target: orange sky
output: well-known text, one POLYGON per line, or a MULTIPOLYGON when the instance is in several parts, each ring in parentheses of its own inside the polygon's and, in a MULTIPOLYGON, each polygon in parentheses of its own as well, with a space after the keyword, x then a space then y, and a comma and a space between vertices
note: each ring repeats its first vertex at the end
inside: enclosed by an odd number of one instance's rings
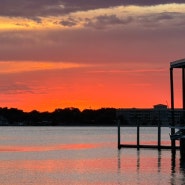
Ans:
MULTIPOLYGON (((14 3, 10 0, 3 4, 0 1, 0 107, 14 107, 28 111, 35 109, 41 111, 52 111, 57 108, 76 107, 81 109, 90 108, 96 109, 104 107, 127 108, 133 107, 144 108, 151 108, 155 104, 161 103, 170 105, 170 89, 169 72, 170 62, 184 57, 185 40, 184 36, 185 4, 179 0, 175 3, 157 1, 145 4, 136 0, 131 3, 127 1, 114 2, 113 0, 106 3, 94 0, 88 5, 84 5, 83 0, 75 1, 52 1, 46 0, 44 4, 41 2, 27 1, 23 2, 19 0, 14 3), (21 12, 19 8, 19 2, 22 8, 21 12), (34 5, 37 8, 33 10, 34 5)), ((175 76, 175 106, 181 107, 181 83, 180 70, 174 70, 175 76)))

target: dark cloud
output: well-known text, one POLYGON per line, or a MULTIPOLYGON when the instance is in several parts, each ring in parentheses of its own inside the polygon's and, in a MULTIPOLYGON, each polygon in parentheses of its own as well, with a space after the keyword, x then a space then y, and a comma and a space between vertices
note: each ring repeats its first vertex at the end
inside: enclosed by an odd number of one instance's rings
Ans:
POLYGON ((34 0, 15 0, 17 1, 11 0, 1 0, 0 3, 0 15, 5 16, 15 17, 18 16, 25 17, 29 17, 35 19, 36 19, 37 16, 52 15, 55 13, 53 12, 59 12, 60 8, 59 4, 60 5, 58 0, 38 0, 40 1, 34 0))
POLYGON ((182 28, 185 29, 184 24, 183 24, 185 19, 185 15, 184 13, 174 12, 163 12, 161 13, 153 13, 145 15, 139 16, 137 17, 135 21, 136 21, 142 25, 146 27, 150 27, 157 28, 157 30, 159 26, 164 26, 166 23, 166 26, 173 26, 175 28, 176 25, 181 24, 179 25, 180 27, 178 28, 182 28))
POLYGON ((8 79, 7 81, 7 78, 3 78, 1 74, 1 83, 0 87, 1 91, 0 93, 3 94, 20 94, 29 93, 33 93, 33 89, 29 87, 29 86, 24 83, 21 83, 13 81, 13 79, 8 79), (5 80, 2 79, 6 79, 6 83, 5 80))
POLYGON ((73 12, 87 10, 91 10, 99 8, 105 8, 117 6, 122 5, 140 5, 138 6, 152 5, 170 3, 184 3, 184 0, 130 0, 92 0, 87 2, 87 0, 1 0, 0 3, 0 14, 1 16, 5 16, 16 17, 14 16, 25 17, 30 18, 34 20, 39 21, 38 18, 40 16, 53 16, 62 15, 73 12))
MULTIPOLYGON (((89 29, 88 27, 83 29, 78 29, 51 31, 22 31, 1 33, 0 42, 0 61, 63 61, 87 63, 93 64, 100 63, 117 63, 127 61, 134 61, 139 59, 142 61, 154 61, 163 58, 173 56, 176 58, 184 57, 185 38, 184 37, 184 26, 173 26, 162 24, 163 25, 150 28, 142 24, 139 26, 132 27, 126 26, 113 26, 108 32, 107 29, 89 29), (155 56, 152 59, 148 56, 155 56)), ((113 17, 103 18, 104 22, 113 22, 122 23, 114 15, 113 17)), ((164 16, 171 20, 170 15, 166 16, 159 15, 158 20, 164 20, 164 16)))
POLYGON ((65 26, 70 27, 74 26, 78 24, 78 21, 73 18, 69 17, 69 18, 61 20, 60 23, 61 25, 65 26))
POLYGON ((118 17, 115 15, 104 15, 96 17, 93 19, 86 19, 87 22, 85 26, 97 28, 95 29, 103 29, 109 26, 122 25, 128 24, 128 23, 132 22, 133 18, 130 16, 127 17, 122 19, 118 17))
POLYGON ((92 18, 93 19, 86 18, 86 24, 83 26, 90 27, 97 29, 106 29, 110 27, 111 28, 121 26, 127 26, 132 23, 136 25, 145 27, 146 28, 150 28, 159 29, 159 25, 160 26, 164 27, 164 24, 166 24, 166 26, 174 26, 178 25, 184 28, 185 18, 185 14, 184 13, 174 12, 163 12, 159 13, 149 13, 137 16, 131 15, 126 16, 126 15, 123 17, 119 17, 113 14, 111 15, 103 15, 92 18))

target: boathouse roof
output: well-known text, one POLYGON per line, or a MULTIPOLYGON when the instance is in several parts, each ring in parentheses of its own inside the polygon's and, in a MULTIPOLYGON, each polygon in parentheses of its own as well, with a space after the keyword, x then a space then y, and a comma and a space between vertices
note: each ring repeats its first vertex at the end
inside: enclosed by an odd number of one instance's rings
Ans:
POLYGON ((185 68, 185 59, 179 59, 181 60, 174 61, 170 63, 170 67, 173 68, 185 68))

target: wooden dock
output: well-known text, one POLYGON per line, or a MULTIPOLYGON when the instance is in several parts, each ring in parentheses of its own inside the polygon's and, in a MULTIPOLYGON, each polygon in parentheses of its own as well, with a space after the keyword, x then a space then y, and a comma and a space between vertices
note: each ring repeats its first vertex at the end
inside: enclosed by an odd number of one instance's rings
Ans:
MULTIPOLYGON (((140 145, 126 144, 120 144, 118 147, 119 149, 124 148, 134 148, 141 149, 139 148, 152 149, 159 149, 157 150, 166 149, 170 149, 171 151, 172 147, 173 146, 167 146, 163 145, 159 147, 158 145, 140 145)), ((180 147, 178 146, 176 146, 175 149, 180 149, 180 147)))
MULTIPOLYGON (((157 143, 156 145, 140 144, 140 125, 135 126, 137 127, 137 134, 136 132, 137 137, 136 142, 138 144, 122 144, 121 141, 121 135, 120 128, 121 128, 120 124, 120 120, 118 120, 118 149, 125 148, 137 148, 137 150, 142 149, 140 148, 151 149, 159 149, 157 150, 165 149, 169 149, 173 151, 177 150, 175 149, 180 149, 180 146, 176 146, 174 143, 174 139, 173 141, 169 135, 169 139, 171 139, 171 145, 161 145, 161 126, 162 125, 158 124, 158 132, 157 143)), ((174 128, 173 128, 171 129, 176 129, 174 128)))
POLYGON ((170 84, 171 104, 171 118, 169 124, 170 124, 169 127, 171 129, 171 133, 169 137, 169 138, 171 141, 171 146, 165 146, 161 145, 161 128, 160 121, 159 119, 158 126, 158 141, 157 145, 141 145, 140 142, 140 125, 137 125, 137 144, 135 145, 125 144, 121 144, 120 141, 120 120, 118 120, 118 149, 125 148, 137 148, 138 150, 141 148, 148 148, 161 150, 162 149, 171 149, 172 151, 172 153, 174 153, 176 149, 180 149, 181 157, 181 158, 184 157, 185 159, 185 124, 184 120, 185 112, 185 59, 179 59, 181 60, 177 60, 170 63, 170 84), (183 116, 183 121, 180 126, 175 125, 175 118, 174 95, 174 86, 173 73, 173 69, 177 69, 175 68, 180 68, 182 71, 182 106, 183 104, 182 110, 184 111, 183 116), (178 148, 176 145, 176 140, 179 140, 180 145, 178 148), (178 130, 176 133, 176 129, 178 130))

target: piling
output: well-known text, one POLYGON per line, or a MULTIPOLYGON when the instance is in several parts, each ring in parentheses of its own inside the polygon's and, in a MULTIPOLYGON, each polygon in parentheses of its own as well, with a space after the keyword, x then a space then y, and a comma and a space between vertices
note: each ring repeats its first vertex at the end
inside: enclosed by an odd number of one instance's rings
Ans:
MULTIPOLYGON (((180 150, 181 158, 184 162, 185 160, 185 138, 183 137, 181 137, 180 140, 180 150)), ((181 129, 182 136, 184 136, 185 134, 185 130, 183 129, 181 129)))
POLYGON ((161 148, 161 124, 159 120, 158 125, 158 149, 160 152, 161 148))
POLYGON ((185 159, 185 138, 181 138, 180 141, 180 150, 181 158, 185 159))
POLYGON ((138 122, 137 124, 137 150, 141 149, 140 148, 140 126, 138 122))
POLYGON ((120 140, 121 139, 120 136, 120 120, 118 118, 117 122, 118 128, 118 149, 121 149, 120 140))
MULTIPOLYGON (((171 93, 171 125, 174 126, 174 121, 175 123, 174 118, 174 90, 173 75, 173 67, 170 67, 170 85, 171 89, 170 87, 171 93)), ((176 143, 175 145, 175 140, 171 140, 172 153, 173 153, 177 152, 175 150, 176 146, 175 148, 176 143)), ((173 128, 171 128, 171 135, 174 135, 175 133, 175 129, 173 128)))
MULTIPOLYGON (((180 148, 181 158, 185 159, 185 138, 183 136, 185 136, 185 131, 183 128, 181 131, 182 135, 181 139, 180 140, 180 148)), ((183 104, 183 118, 184 116, 185 112, 184 114, 185 108, 185 69, 183 66, 182 71, 182 90, 183 98, 182 96, 183 100, 182 98, 183 104)), ((182 123, 183 125, 185 124, 183 123, 182 123)))

